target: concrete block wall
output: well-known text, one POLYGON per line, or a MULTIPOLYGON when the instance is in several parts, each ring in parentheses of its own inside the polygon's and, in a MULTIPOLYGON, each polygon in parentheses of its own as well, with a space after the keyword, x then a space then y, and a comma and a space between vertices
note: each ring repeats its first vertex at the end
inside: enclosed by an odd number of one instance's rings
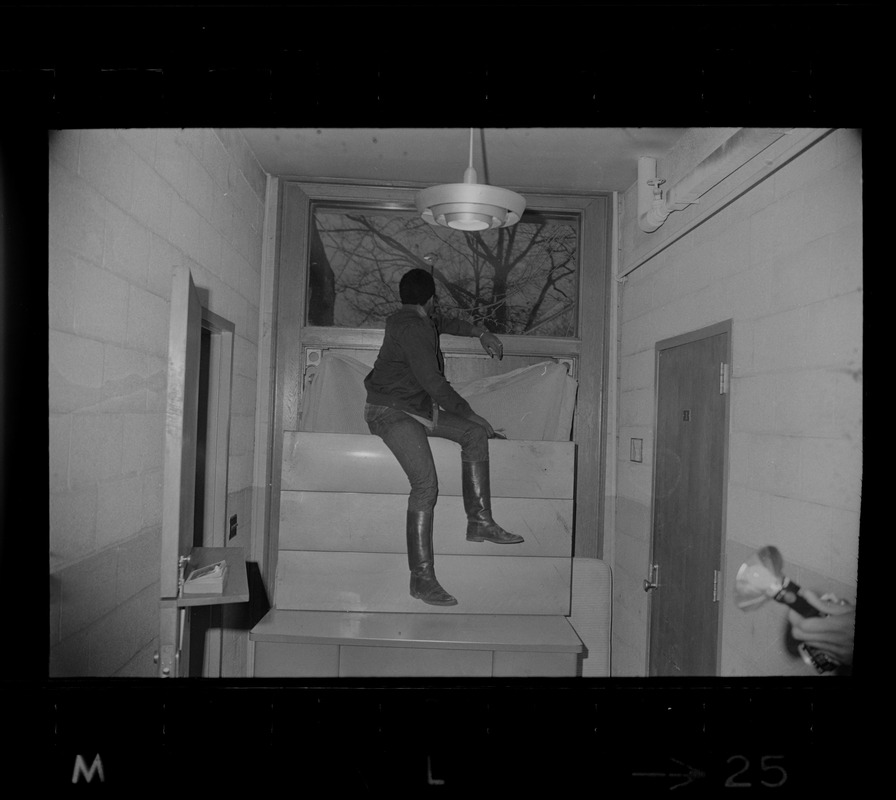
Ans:
MULTIPOLYGON (((855 599, 862 470, 862 171, 860 134, 838 129, 628 275, 620 288, 617 491, 614 572, 613 675, 646 675, 648 599, 641 586, 649 564, 655 405, 655 342, 732 318, 731 410, 723 598, 722 675, 812 674, 784 650, 784 608, 767 605, 747 614, 734 607, 731 595, 736 568, 757 547, 771 543, 781 549, 790 575, 802 585, 855 599), (629 438, 644 439, 643 463, 629 462, 629 438)), ((637 203, 634 188, 623 197, 622 247, 633 241, 637 203)))
MULTIPOLYGON (((173 264, 187 264, 207 308, 236 324, 227 515, 238 514, 238 534, 228 545, 250 548, 262 242, 266 178, 239 132, 207 129, 187 130, 62 130, 49 134, 48 354, 50 550, 50 676, 153 676, 158 632, 158 594, 170 285, 173 264)), ((245 661, 245 633, 234 630, 226 641, 225 661, 237 672, 245 661)))

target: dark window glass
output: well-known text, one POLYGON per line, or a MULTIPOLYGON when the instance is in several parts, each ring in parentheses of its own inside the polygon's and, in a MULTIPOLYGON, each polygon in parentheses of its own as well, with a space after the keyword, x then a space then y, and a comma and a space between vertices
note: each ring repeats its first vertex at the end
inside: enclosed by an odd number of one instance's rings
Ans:
POLYGON ((309 325, 354 328, 382 328, 386 317, 400 306, 397 286, 402 275, 411 268, 422 268, 434 273, 441 310, 449 315, 460 314, 496 333, 553 337, 576 337, 577 326, 579 221, 576 214, 545 214, 528 210, 516 226, 484 232, 464 232, 428 225, 413 211, 314 204, 312 214, 307 321, 309 325))

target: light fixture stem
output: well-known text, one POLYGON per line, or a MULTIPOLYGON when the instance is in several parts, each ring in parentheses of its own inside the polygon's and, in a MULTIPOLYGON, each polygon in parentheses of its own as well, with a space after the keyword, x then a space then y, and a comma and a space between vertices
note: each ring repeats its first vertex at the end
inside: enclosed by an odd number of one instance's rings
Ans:
POLYGON ((417 193, 415 203, 425 222, 458 230, 471 232, 511 226, 518 223, 526 207, 526 199, 515 192, 479 184, 473 162, 475 128, 470 129, 469 165, 464 174, 463 185, 449 184, 430 187, 417 193))
POLYGON ((474 129, 471 127, 470 142, 469 167, 464 171, 464 184, 476 184, 478 180, 477 174, 473 166, 473 143, 474 129))

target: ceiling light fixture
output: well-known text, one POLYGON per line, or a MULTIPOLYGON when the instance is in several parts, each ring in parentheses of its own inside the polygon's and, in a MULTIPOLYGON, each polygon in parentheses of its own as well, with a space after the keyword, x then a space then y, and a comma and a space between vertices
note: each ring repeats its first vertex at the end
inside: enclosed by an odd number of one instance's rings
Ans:
POLYGON ((526 205, 525 198, 510 190, 477 183, 477 175, 473 165, 473 129, 471 129, 470 142, 469 167, 464 171, 464 183, 438 185, 419 191, 415 197, 416 206, 422 217, 429 224, 443 226, 462 231, 480 231, 510 226, 519 222, 526 205))

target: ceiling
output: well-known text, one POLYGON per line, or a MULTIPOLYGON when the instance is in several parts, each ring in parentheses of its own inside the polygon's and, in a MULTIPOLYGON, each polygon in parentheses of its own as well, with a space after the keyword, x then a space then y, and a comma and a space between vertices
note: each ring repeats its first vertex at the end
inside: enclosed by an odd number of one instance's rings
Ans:
MULTIPOLYGON (((259 128, 241 130, 265 172, 276 176, 316 180, 327 179, 419 184, 460 183, 469 160, 470 129, 452 128, 259 128)), ((480 183, 518 189, 583 192, 596 191, 625 191, 636 181, 638 157, 664 158, 687 128, 541 128, 476 129, 474 136, 474 165, 480 183)))

